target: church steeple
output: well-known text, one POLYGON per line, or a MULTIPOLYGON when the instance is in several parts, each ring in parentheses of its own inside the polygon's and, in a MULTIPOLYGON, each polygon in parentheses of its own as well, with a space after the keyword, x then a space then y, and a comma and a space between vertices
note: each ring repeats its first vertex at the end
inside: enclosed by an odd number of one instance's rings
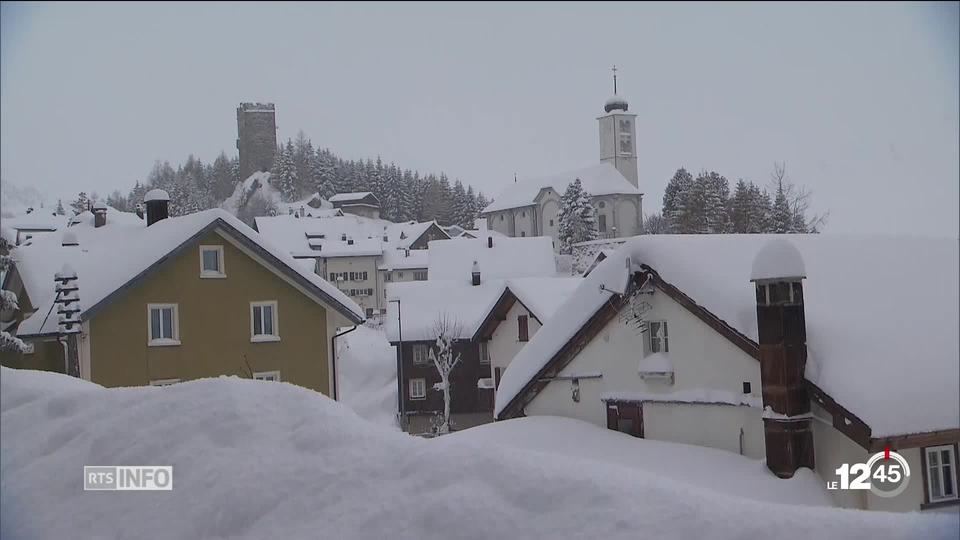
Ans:
POLYGON ((618 95, 617 66, 612 67, 613 76, 614 94, 604 105, 605 115, 598 118, 600 131, 600 139, 601 161, 610 163, 616 167, 626 179, 634 185, 638 187, 637 157, 635 135, 635 115, 628 112, 628 104, 626 100, 618 95))

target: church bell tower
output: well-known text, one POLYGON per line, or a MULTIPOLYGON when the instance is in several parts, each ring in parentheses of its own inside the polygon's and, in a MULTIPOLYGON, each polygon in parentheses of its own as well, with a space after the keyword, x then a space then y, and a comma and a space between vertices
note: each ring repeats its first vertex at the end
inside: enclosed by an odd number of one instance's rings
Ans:
POLYGON ((632 184, 638 187, 638 174, 635 129, 635 114, 628 113, 628 102, 617 94, 617 68, 613 66, 614 95, 605 103, 603 116, 598 117, 600 141, 600 155, 601 161, 611 163, 632 184))

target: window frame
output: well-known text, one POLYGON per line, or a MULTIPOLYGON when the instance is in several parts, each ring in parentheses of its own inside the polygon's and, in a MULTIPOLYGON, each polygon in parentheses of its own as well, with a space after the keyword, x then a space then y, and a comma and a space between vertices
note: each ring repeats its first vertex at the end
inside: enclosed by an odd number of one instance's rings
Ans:
POLYGON ((958 493, 957 478, 957 450, 955 445, 951 444, 922 447, 924 490, 924 497, 927 504, 933 505, 956 502, 960 496, 958 493), (952 495, 934 498, 932 493, 933 485, 930 473, 931 465, 930 454, 935 452, 938 457, 938 464, 935 466, 939 475, 941 493, 943 491, 944 481, 943 462, 939 459, 941 451, 948 451, 950 456, 950 461, 949 465, 953 491, 952 495))
POLYGON ((489 341, 479 341, 478 349, 479 363, 482 364, 490 364, 489 345, 489 341))
POLYGON ((200 257, 200 279, 219 279, 226 278, 224 262, 224 249, 223 245, 199 245, 200 257), (204 253, 208 251, 214 251, 217 253, 218 271, 211 271, 204 268, 204 253))
POLYGON ((281 340, 279 333, 279 327, 278 304, 277 300, 266 300, 262 301, 252 301, 249 303, 250 323, 250 343, 277 342, 281 340), (273 334, 257 334, 255 331, 255 308, 261 308, 261 330, 263 330, 263 320, 262 307, 271 306, 271 318, 273 334))
POLYGON ((254 372, 252 375, 253 380, 259 380, 267 382, 282 382, 281 376, 281 372, 278 370, 268 370, 270 371, 254 372), (273 379, 267 379, 262 377, 273 377, 273 379))
POLYGON ((413 274, 413 280, 416 281, 427 281, 428 279, 428 272, 427 270, 423 270, 421 271, 414 271, 413 274))
POLYGON ((410 378, 408 381, 408 391, 409 399, 419 401, 426 400, 426 382, 425 378, 410 378), (418 395, 414 394, 414 390, 418 387, 423 391, 418 395))
POLYGON ((414 365, 426 365, 430 363, 429 352, 429 346, 425 344, 414 343, 412 346, 412 352, 411 352, 414 365), (422 351, 422 360, 418 360, 418 351, 422 351))
POLYGON ((669 345, 670 341, 668 320, 652 320, 648 322, 648 347, 651 355, 659 353, 665 354, 669 354, 669 345), (652 327, 653 324, 658 324, 665 329, 664 336, 661 338, 655 336, 652 327), (663 341, 660 344, 660 350, 654 350, 654 339, 663 341))
MULTIPOLYGON (((177 303, 147 303, 147 347, 177 346, 181 345, 179 330, 179 309, 177 303), (162 337, 156 338, 153 335, 152 322, 152 311, 156 310, 172 309, 171 320, 171 338, 166 338, 162 337)), ((160 320, 160 330, 162 335, 163 323, 163 318, 161 313, 160 320)))

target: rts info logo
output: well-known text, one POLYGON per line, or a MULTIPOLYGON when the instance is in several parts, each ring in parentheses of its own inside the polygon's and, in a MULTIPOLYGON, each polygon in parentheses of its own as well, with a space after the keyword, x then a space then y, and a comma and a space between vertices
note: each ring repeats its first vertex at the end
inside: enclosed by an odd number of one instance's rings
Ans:
POLYGON ((841 480, 827 482, 827 490, 869 490, 877 496, 889 498, 897 496, 905 490, 908 484, 910 476, 910 468, 905 458, 896 452, 887 449, 874 455, 865 463, 843 464, 835 471, 841 480))

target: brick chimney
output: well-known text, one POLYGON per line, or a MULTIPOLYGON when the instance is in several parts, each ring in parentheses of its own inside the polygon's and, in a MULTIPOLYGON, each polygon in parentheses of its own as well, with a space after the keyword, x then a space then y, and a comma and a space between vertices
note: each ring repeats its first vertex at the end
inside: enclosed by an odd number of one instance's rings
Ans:
POLYGON ((107 206, 99 201, 98 203, 94 204, 92 211, 94 215, 94 224, 96 228, 103 227, 106 223, 107 206))
POLYGON ((169 215, 169 196, 166 191, 159 189, 155 189, 146 193, 144 197, 144 201, 146 208, 147 227, 161 220, 166 219, 169 215))
POLYGON ((807 354, 802 280, 805 276, 804 263, 798 250, 785 239, 776 239, 765 245, 754 259, 751 280, 756 286, 757 317, 760 359, 766 458, 768 468, 780 478, 791 478, 799 467, 814 468, 814 450, 811 423, 811 408, 804 381, 807 354))
POLYGON ((473 261, 471 276, 472 278, 472 286, 479 286, 481 283, 481 274, 479 265, 477 261, 473 261))

